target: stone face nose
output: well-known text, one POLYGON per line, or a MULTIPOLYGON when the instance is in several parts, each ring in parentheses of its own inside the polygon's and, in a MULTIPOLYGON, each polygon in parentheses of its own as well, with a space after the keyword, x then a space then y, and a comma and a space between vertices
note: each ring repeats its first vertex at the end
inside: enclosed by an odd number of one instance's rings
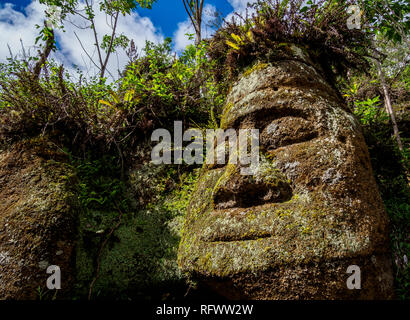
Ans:
POLYGON ((239 207, 244 208, 261 205, 268 203, 277 203, 289 201, 292 197, 292 189, 289 182, 281 172, 275 169, 269 168, 260 168, 255 175, 241 175, 239 170, 232 170, 227 169, 214 190, 213 198, 215 209, 220 209, 235 208, 239 207))

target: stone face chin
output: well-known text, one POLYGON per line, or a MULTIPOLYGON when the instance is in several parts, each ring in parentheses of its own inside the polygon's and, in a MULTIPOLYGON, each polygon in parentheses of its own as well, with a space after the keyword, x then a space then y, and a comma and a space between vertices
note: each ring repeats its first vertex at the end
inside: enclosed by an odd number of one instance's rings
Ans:
POLYGON ((367 148, 359 124, 318 71, 299 49, 290 59, 267 65, 260 64, 244 74, 233 86, 228 97, 221 125, 223 129, 232 128, 236 129, 255 128, 260 130, 261 161, 257 174, 251 178, 239 175, 239 167, 229 164, 222 168, 204 168, 188 210, 178 257, 179 267, 196 279, 210 286, 220 294, 234 299, 387 299, 393 296, 392 275, 388 237, 388 219, 372 171, 367 148), (362 273, 361 290, 348 290, 346 283, 349 276, 346 272, 350 265, 358 265, 362 273))

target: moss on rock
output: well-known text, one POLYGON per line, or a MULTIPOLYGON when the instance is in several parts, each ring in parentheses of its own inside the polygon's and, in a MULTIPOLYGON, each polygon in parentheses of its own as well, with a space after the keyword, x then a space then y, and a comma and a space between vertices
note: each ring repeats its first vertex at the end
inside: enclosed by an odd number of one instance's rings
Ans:
POLYGON ((75 245, 76 219, 79 209, 75 191, 76 178, 73 168, 66 164, 66 155, 59 150, 45 138, 37 138, 20 142, 10 146, 0 153, 0 256, 5 257, 0 263, 1 267, 0 278, 0 299, 37 299, 40 292, 50 298, 54 293, 48 293, 46 287, 46 280, 49 276, 46 272, 48 265, 56 265, 60 267, 63 276, 62 281, 62 291, 59 291, 57 298, 61 298, 69 295, 73 284, 73 253, 75 245))

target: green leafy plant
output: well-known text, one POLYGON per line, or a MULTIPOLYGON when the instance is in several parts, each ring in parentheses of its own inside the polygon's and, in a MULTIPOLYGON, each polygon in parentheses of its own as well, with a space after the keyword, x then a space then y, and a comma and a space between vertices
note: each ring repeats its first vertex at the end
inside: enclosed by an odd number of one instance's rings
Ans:
POLYGON ((124 196, 126 188, 125 183, 119 178, 121 169, 116 158, 112 156, 103 156, 101 159, 92 160, 89 156, 87 160, 74 160, 73 164, 76 169, 77 174, 80 180, 79 187, 79 199, 82 205, 85 210, 96 210, 100 209, 117 211, 118 207, 123 211, 128 211, 128 206, 127 201, 124 196))
POLYGON ((170 198, 171 199, 164 204, 165 208, 175 216, 185 212, 188 207, 191 197, 195 187, 195 184, 198 178, 200 173, 200 169, 197 169, 191 172, 186 172, 182 174, 179 178, 179 183, 174 189, 170 198))
POLYGON ((370 98, 364 101, 358 101, 354 102, 355 108, 355 113, 359 118, 363 125, 370 125, 376 122, 383 122, 388 121, 389 117, 381 107, 380 104, 380 98, 381 97, 377 96, 372 99, 370 98))
POLYGON ((217 61, 216 76, 220 78, 226 77, 231 78, 238 74, 246 67, 250 65, 256 60, 280 59, 283 55, 280 50, 286 50, 286 45, 293 43, 304 47, 313 59, 322 66, 329 81, 333 82, 337 76, 342 75, 350 68, 362 68, 369 65, 365 57, 370 41, 369 35, 359 30, 349 29, 346 24, 348 17, 346 9, 350 4, 355 4, 350 1, 329 1, 321 0, 305 2, 301 0, 269 0, 267 1, 258 1, 251 6, 254 13, 245 15, 226 23, 215 35, 211 41, 210 56, 217 61))

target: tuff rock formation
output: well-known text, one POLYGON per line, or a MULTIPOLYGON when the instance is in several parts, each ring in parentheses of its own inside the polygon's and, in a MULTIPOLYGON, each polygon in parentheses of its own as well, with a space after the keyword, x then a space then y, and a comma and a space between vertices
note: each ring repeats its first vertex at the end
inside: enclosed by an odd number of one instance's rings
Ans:
POLYGON ((178 256, 179 265, 183 272, 213 288, 218 293, 232 299, 387 299, 393 296, 393 284, 388 238, 388 219, 373 175, 367 148, 358 122, 328 83, 320 70, 302 49, 294 46, 283 49, 287 58, 267 64, 259 64, 244 73, 230 90, 220 127, 237 129, 254 128, 260 129, 260 164, 255 176, 241 176, 238 165, 230 164, 223 167, 205 166, 188 210, 178 256), (346 272, 352 264, 361 268, 361 290, 349 290, 346 283, 349 276, 346 272))
POLYGON ((183 297, 187 289, 184 278, 179 271, 176 261, 176 256, 184 215, 171 214, 163 208, 161 198, 161 179, 166 176, 166 166, 143 164, 128 175, 129 199, 133 209, 114 231, 101 255, 97 280, 93 284, 97 271, 97 259, 101 248, 110 231, 117 225, 119 212, 108 208, 88 210, 80 205, 79 196, 81 178, 77 175, 66 154, 45 136, 0 146, 0 300, 58 300, 87 299, 93 282, 92 299, 162 299, 178 295, 183 297), (48 290, 46 285, 48 277, 47 268, 53 264, 61 269, 61 290, 48 290), (148 206, 152 201, 155 205, 148 206))
POLYGON ((76 178, 70 167, 60 162, 66 156, 42 138, 38 138, 17 143, 0 152, 0 300, 8 299, 17 300, 37 299, 42 298, 52 299, 54 294, 56 298, 61 298, 70 291, 73 283, 73 262, 76 234, 75 217, 77 213, 77 198, 72 187, 76 178), (61 273, 61 290, 47 293, 47 297, 42 296, 47 292, 46 283, 49 276, 47 269, 50 265, 56 265, 60 267, 61 273))

